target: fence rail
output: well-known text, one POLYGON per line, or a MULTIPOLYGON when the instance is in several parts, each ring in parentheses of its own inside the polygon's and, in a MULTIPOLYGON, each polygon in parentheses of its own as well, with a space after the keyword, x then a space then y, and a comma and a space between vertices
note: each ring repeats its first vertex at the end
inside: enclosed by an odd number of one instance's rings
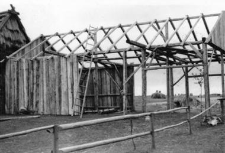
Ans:
POLYGON ((121 141, 125 141, 131 139, 148 135, 152 135, 152 147, 155 148, 155 143, 154 132, 158 132, 163 130, 181 125, 185 123, 189 123, 189 129, 191 126, 189 120, 191 119, 187 118, 187 120, 177 124, 154 130, 154 115, 163 114, 173 112, 184 109, 186 109, 186 112, 189 113, 189 107, 179 107, 181 108, 177 108, 165 111, 151 112, 139 114, 135 114, 122 116, 119 116, 107 118, 93 120, 80 122, 67 124, 57 125, 54 126, 54 144, 53 153, 67 153, 80 150, 91 148, 99 146, 113 143, 121 141), (74 146, 62 148, 59 148, 59 142, 58 144, 59 137, 59 133, 60 131, 72 129, 80 127, 94 125, 103 123, 116 121, 121 120, 131 119, 143 117, 147 117, 145 116, 150 116, 151 126, 151 131, 141 133, 133 134, 126 136, 108 139, 89 143, 74 146))
MULTIPOLYGON (((206 109, 202 112, 190 118, 190 107, 182 107, 169 110, 154 112, 143 113, 139 114, 135 114, 120 116, 106 118, 93 120, 74 123, 65 124, 57 125, 52 125, 35 128, 22 131, 0 135, 0 140, 8 138, 27 134, 44 130, 53 129, 54 138, 53 142, 53 149, 52 153, 64 153, 81 150, 95 147, 109 144, 136 138, 148 135, 152 135, 152 148, 155 148, 155 138, 154 133, 179 126, 188 123, 189 127, 189 131, 191 135, 191 125, 190 120, 191 120, 195 119, 211 109, 213 107, 220 102, 221 106, 221 113, 223 118, 224 116, 224 109, 222 104, 225 99, 223 97, 222 99, 218 99, 219 101, 215 103, 208 108, 206 109), (128 136, 114 138, 92 142, 84 144, 68 147, 63 148, 59 148, 58 139, 59 141, 59 132, 65 130, 86 126, 89 126, 104 123, 116 121, 130 119, 132 122, 132 119, 143 117, 147 116, 151 117, 150 118, 151 126, 151 130, 149 131, 135 134, 127 135, 128 136), (158 129, 154 129, 154 116, 159 114, 163 114, 177 111, 182 109, 186 109, 187 116, 187 120, 181 122, 176 124, 163 127, 158 129)), ((133 126, 131 126, 131 130, 133 131, 133 126)))
POLYGON ((2 135, 0 135, 0 139, 10 138, 11 137, 23 135, 31 133, 40 131, 50 129, 54 127, 54 125, 48 125, 50 126, 45 126, 31 129, 23 131, 11 133, 2 135))

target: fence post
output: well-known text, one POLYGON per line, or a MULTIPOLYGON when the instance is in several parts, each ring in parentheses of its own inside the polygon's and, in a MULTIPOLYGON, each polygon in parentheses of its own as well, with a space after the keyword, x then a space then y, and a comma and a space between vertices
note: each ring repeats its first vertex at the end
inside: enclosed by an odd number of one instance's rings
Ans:
POLYGON ((152 149, 153 149, 157 148, 155 146, 155 140, 154 127, 154 118, 153 114, 150 114, 151 128, 152 144, 152 149))
POLYGON ((221 115, 222 123, 224 123, 225 119, 225 118, 224 114, 225 116, 224 108, 224 102, 225 98, 224 97, 217 100, 221 101, 220 102, 221 108, 221 115))
POLYGON ((53 128, 53 152, 51 153, 58 153, 59 148, 58 144, 59 134, 59 129, 58 125, 55 125, 53 128))
MULTIPOLYGON (((131 136, 133 133, 133 122, 131 118, 130 122, 131 128, 131 136)), ((132 139, 133 147, 134 145, 134 150, 136 150, 136 146, 134 140, 135 139, 132 139)))
POLYGON ((190 106, 188 106, 187 110, 186 108, 187 116, 187 120, 189 128, 189 134, 192 134, 191 122, 190 117, 190 106))

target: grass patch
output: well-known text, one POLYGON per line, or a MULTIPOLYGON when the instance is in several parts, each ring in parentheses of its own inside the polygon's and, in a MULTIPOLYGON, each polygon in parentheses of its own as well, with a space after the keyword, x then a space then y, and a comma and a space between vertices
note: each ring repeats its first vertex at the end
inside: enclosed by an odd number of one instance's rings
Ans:
MULTIPOLYGON (((204 126, 200 125, 201 118, 192 121, 192 126, 193 134, 189 136, 186 124, 175 128, 156 133, 156 150, 151 150, 151 137, 149 136, 134 139, 136 150, 133 149, 133 144, 131 140, 85 150, 80 152, 91 153, 95 152, 98 153, 113 153, 117 152, 124 153, 145 153, 143 152, 166 153, 170 152, 173 153, 193 153, 221 152, 225 152, 225 133, 223 132, 225 125, 219 125, 214 127, 204 126)), ((128 135, 130 134, 130 120, 126 120, 122 121, 118 121, 80 128, 64 131, 60 133, 60 147, 64 147, 74 145, 106 139, 128 135)), ((3 140, 0 140, 0 152, 5 153, 35 153, 39 152, 48 153, 52 150, 52 134, 45 131, 43 131, 3 140)), ((79 119, 79 117, 61 116, 43 116, 40 118, 35 119, 13 120, 0 123, 0 134, 24 130, 37 127, 53 124, 57 124, 68 123, 107 117, 114 116, 117 114, 104 115, 91 114, 85 115, 83 119, 79 119)), ((155 127, 158 128, 173 124, 178 123, 186 119, 186 113, 173 113, 171 114, 157 115, 155 119, 155 127)), ((150 129, 150 123, 143 118, 133 119, 133 133, 137 133, 151 130, 150 129)), ((122 115, 121 113, 116 115, 122 115)))

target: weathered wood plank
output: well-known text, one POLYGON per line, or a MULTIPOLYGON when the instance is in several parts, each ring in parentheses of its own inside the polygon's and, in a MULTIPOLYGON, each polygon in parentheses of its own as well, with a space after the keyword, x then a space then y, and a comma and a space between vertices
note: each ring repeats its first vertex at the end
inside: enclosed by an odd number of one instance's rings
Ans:
POLYGON ((20 96, 20 108, 23 107, 25 107, 24 102, 24 63, 23 65, 24 61, 22 58, 20 61, 20 89, 21 87, 20 91, 21 89, 20 96))
POLYGON ((6 114, 9 114, 9 110, 8 106, 10 102, 9 101, 9 74, 10 70, 9 72, 10 68, 10 60, 8 60, 6 64, 6 69, 5 73, 6 71, 5 76, 5 92, 6 90, 5 96, 6 102, 5 106, 5 110, 6 114))
POLYGON ((39 93, 40 84, 40 80, 39 82, 40 78, 40 61, 39 60, 35 60, 36 62, 36 77, 35 75, 36 79, 36 87, 35 91, 36 95, 35 94, 36 98, 36 99, 34 107, 34 111, 37 112, 41 112, 39 111, 40 105, 40 101, 39 97, 40 91, 39 93))
MULTIPOLYGON (((80 105, 81 105, 79 100, 74 98, 76 98, 76 95, 76 94, 79 89, 78 78, 79 71, 78 66, 78 60, 76 55, 72 55, 73 61, 73 79, 74 83, 73 86, 73 90, 74 100, 73 98, 74 104, 74 115, 79 115, 80 111, 80 105)), ((79 95, 77 96, 78 98, 79 96, 79 95)))
POLYGON ((56 114, 58 115, 60 114, 59 99, 59 87, 60 89, 59 82, 59 76, 60 78, 59 73, 60 75, 59 70, 59 57, 57 56, 55 57, 54 58, 54 62, 55 76, 55 104, 56 114))
POLYGON ((17 85, 18 87, 17 82, 17 62, 14 62, 14 71, 13 69, 14 73, 14 103, 13 101, 14 105, 14 113, 18 113, 19 108, 18 110, 18 104, 17 89, 17 85))
POLYGON ((10 65, 10 106, 9 104, 10 111, 9 109, 10 113, 10 114, 14 114, 13 106, 14 108, 13 104, 14 106, 14 91, 13 93, 14 87, 14 77, 13 72, 14 74, 13 70, 13 66, 14 62, 15 61, 11 60, 10 65))
POLYGON ((46 75, 47 77, 46 72, 46 58, 44 58, 42 59, 43 65, 43 96, 44 110, 44 114, 47 114, 47 108, 48 110, 47 105, 47 96, 46 89, 47 91, 46 82, 46 75))
POLYGON ((27 59, 23 59, 24 61, 23 65, 24 63, 24 105, 26 109, 28 106, 28 60, 27 59))
POLYGON ((68 99, 67 82, 66 78, 67 80, 67 68, 66 59, 63 57, 61 57, 61 77, 62 85, 61 83, 62 94, 61 101, 62 99, 62 104, 61 109, 62 107, 61 115, 68 115, 68 99))
POLYGON ((50 110, 50 114, 56 114, 55 95, 55 76, 56 78, 55 74, 54 61, 54 57, 53 57, 49 59, 49 87, 50 95, 49 93, 50 98, 49 96, 50 110))
POLYGON ((71 61, 72 57, 70 55, 70 57, 66 59, 67 65, 67 83, 68 97, 68 113, 71 115, 73 115, 72 110, 72 94, 71 85, 72 87, 71 78, 72 78, 71 75, 72 75, 71 70, 71 61))
POLYGON ((61 69, 62 65, 61 67, 62 63, 62 59, 63 58, 59 57, 58 69, 59 71, 58 72, 59 82, 59 86, 58 91, 59 89, 59 100, 58 111, 60 115, 62 111, 62 87, 61 89, 62 85, 62 79, 60 78, 62 78, 61 74, 62 68, 61 69))
POLYGON ((51 109, 50 105, 51 101, 51 97, 50 93, 51 95, 50 83, 49 76, 50 76, 49 72, 50 68, 49 67, 49 62, 50 64, 48 57, 46 59, 46 90, 47 88, 46 93, 46 107, 47 105, 46 110, 47 112, 45 113, 50 114, 51 113, 51 109))
POLYGON ((33 98, 31 102, 31 109, 34 110, 35 110, 36 101, 37 95, 36 95, 37 81, 37 76, 36 78, 37 74, 37 61, 35 60, 33 60, 33 74, 32 78, 33 78, 32 82, 33 86, 32 88, 33 98))
POLYGON ((39 73, 39 109, 38 114, 44 114, 43 110, 44 111, 43 95, 43 60, 39 59, 35 59, 38 60, 39 66, 39 70, 40 68, 39 73))

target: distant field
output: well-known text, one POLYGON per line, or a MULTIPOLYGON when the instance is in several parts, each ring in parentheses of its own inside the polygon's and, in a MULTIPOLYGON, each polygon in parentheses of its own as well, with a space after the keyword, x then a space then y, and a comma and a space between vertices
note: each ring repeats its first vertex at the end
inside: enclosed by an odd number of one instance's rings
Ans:
MULTIPOLYGON (((166 108, 166 104, 167 100, 165 99, 153 99, 149 96, 147 96, 147 111, 154 111, 165 110, 166 108)), ((134 99, 134 103, 135 111, 140 112, 142 109, 142 96, 135 96, 134 99)), ((221 97, 211 97, 211 102, 210 100, 211 104, 212 104, 218 101, 216 100, 221 97)), ((202 104, 204 108, 204 106, 205 98, 200 98, 196 96, 195 97, 200 101, 202 100, 202 104)))
MULTIPOLYGON (((151 96, 147 96, 147 103, 153 103, 162 102, 166 102, 166 99, 152 99, 151 96)), ((134 102, 142 102, 142 96, 135 96, 134 100, 136 101, 134 102)))
MULTIPOLYGON (((149 96, 147 96, 147 111, 154 111, 165 110, 166 108, 166 101, 168 100, 164 99, 153 99, 149 96)), ((135 96, 134 101, 134 103, 135 111, 140 112, 142 109, 142 96, 135 96)))
MULTIPOLYGON (((152 99, 151 96, 147 96, 147 103, 154 103, 161 102, 165 102, 168 100, 164 99, 152 99)), ((134 98, 135 102, 142 102, 142 96, 135 96, 134 98)), ((217 101, 218 98, 222 98, 218 96, 219 97, 210 97, 212 103, 217 101)), ((205 102, 205 98, 203 96, 202 99, 200 97, 194 96, 195 97, 200 101, 202 100, 202 102, 205 102)))

